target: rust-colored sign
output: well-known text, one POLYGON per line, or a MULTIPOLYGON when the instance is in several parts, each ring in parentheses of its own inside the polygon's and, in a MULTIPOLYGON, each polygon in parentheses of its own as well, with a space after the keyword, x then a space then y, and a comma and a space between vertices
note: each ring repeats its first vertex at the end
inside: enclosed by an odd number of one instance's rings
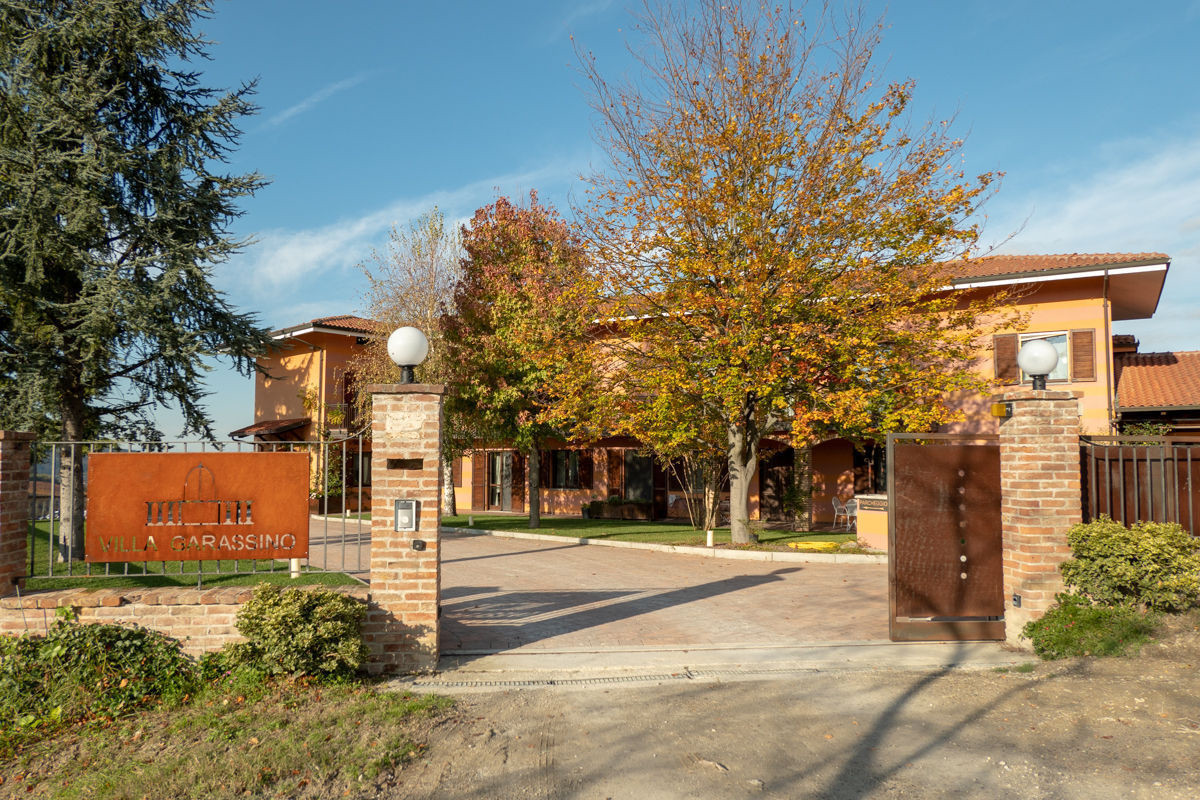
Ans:
POLYGON ((308 502, 309 456, 304 453, 113 453, 91 454, 88 459, 86 535, 86 561, 112 562, 302 558, 308 555, 308 502))

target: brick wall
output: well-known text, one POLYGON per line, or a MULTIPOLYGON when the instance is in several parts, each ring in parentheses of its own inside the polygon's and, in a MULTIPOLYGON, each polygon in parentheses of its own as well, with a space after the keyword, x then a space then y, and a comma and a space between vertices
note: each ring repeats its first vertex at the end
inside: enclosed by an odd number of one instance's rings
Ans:
POLYGON ((29 514, 29 481, 31 464, 30 444, 34 437, 30 433, 7 431, 0 431, 0 597, 13 593, 18 586, 17 582, 25 573, 27 556, 27 530, 29 514))
MULTIPOLYGON (((192 589, 169 588, 151 589, 69 589, 0 598, 0 634, 44 633, 56 620, 55 608, 73 607, 81 623, 128 623, 158 631, 181 641, 185 652, 193 656, 220 649, 225 643, 242 639, 235 626, 237 612, 253 593, 253 587, 230 587, 226 588, 192 589)), ((367 587, 331 587, 365 603, 367 598, 367 587)))
POLYGON ((1025 646, 1018 638, 1026 622, 1039 617, 1054 603, 1054 595, 1064 588, 1058 565, 1071 555, 1066 539, 1067 529, 1081 521, 1080 416, 1077 392, 1019 390, 996 396, 995 400, 1012 404, 1012 415, 999 425, 1002 493, 1001 510, 1002 522, 1006 636, 1009 645, 1025 646))
POLYGON ((440 582, 439 554, 442 400, 445 387, 438 385, 370 385, 373 405, 372 432, 372 517, 370 563, 371 589, 364 637, 369 653, 368 668, 375 674, 435 670, 438 657, 440 582), (419 513, 417 531, 400 532, 394 531, 394 501, 398 499, 417 500, 419 513))

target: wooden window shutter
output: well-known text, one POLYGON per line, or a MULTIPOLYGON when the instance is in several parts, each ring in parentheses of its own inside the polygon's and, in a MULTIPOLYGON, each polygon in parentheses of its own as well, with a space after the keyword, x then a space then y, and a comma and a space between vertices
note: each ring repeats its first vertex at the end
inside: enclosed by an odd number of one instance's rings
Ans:
POLYGON ((462 457, 456 457, 451 460, 451 480, 452 486, 458 487, 462 486, 462 457))
POLYGON ((1070 331, 1070 341, 1071 381, 1096 381, 1095 354, 1095 329, 1080 329, 1070 331))
POLYGON ((539 478, 541 489, 550 488, 552 483, 553 457, 554 451, 544 450, 540 452, 539 473, 539 478))
POLYGON ((623 452, 617 449, 607 449, 607 489, 609 497, 618 497, 623 496, 623 452))
POLYGON ((995 377, 999 384, 1015 384, 1020 382, 1020 372, 1017 360, 1017 354, 1019 346, 1019 338, 1017 334, 996 334, 993 338, 995 377))
POLYGON ((511 455, 511 479, 512 483, 511 494, 513 511, 526 512, 526 457, 514 451, 511 455))
POLYGON ((583 490, 590 491, 594 488, 594 478, 593 451, 589 449, 579 450, 579 463, 578 467, 579 481, 579 488, 583 490))
POLYGON ((471 490, 471 509, 475 511, 482 511, 486 509, 487 475, 486 471, 487 455, 485 451, 477 450, 471 454, 472 469, 471 490))

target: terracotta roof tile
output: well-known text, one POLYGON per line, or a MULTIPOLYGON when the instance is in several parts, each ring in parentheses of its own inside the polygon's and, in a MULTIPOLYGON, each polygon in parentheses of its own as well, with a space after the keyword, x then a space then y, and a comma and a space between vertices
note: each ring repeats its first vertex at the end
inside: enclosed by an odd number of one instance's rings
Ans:
POLYGON ((325 327, 364 332, 372 332, 379 324, 373 320, 351 315, 335 315, 312 320, 310 324, 314 327, 325 327))
POLYGON ((1200 351, 1153 353, 1119 353, 1114 355, 1118 402, 1118 406, 1124 410, 1143 408, 1200 408, 1200 351))
POLYGON ((1090 254, 1073 253, 1069 254, 1025 255, 999 255, 983 257, 963 267, 955 268, 959 275, 955 280, 957 282, 975 278, 995 277, 1035 272, 1047 272, 1094 267, 1159 263, 1168 262, 1170 257, 1161 253, 1096 253, 1090 254))

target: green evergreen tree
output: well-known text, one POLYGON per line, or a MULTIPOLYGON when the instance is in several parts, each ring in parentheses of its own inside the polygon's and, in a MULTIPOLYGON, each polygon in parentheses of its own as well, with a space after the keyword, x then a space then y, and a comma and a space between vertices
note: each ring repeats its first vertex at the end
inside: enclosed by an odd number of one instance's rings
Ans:
MULTIPOLYGON (((0 0, 0 424, 70 441, 154 430, 152 410, 165 404, 181 408, 185 432, 212 438, 211 421, 203 407, 206 358, 227 357, 246 375, 268 339, 253 316, 237 312, 210 282, 212 268, 246 245, 228 230, 240 212, 235 202, 264 185, 261 175, 222 172, 239 136, 239 119, 255 110, 249 100, 253 83, 229 92, 203 87, 195 63, 206 58, 206 41, 191 28, 212 13, 207 0, 0 0)), ((64 527, 82 547, 79 448, 68 448, 62 472, 75 476, 63 509, 64 527)))

